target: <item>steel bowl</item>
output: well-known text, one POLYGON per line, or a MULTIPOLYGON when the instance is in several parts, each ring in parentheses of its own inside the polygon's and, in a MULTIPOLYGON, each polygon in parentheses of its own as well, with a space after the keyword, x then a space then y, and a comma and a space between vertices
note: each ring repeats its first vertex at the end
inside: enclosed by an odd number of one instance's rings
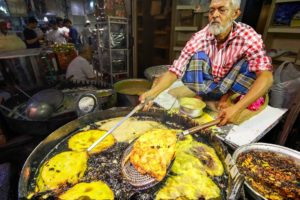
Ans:
POLYGON ((202 115, 203 113, 203 109, 205 108, 206 104, 199 99, 195 98, 184 97, 179 99, 180 109, 179 107, 180 112, 189 116, 193 118, 196 118, 202 115))

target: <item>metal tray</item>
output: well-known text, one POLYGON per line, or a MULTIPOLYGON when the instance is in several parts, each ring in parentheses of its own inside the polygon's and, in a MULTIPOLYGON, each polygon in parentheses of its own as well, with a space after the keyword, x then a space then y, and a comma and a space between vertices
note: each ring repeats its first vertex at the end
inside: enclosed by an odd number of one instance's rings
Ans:
MULTIPOLYGON (((300 152, 297 151, 283 146, 265 143, 254 143, 250 144, 244 145, 238 148, 234 153, 232 157, 233 160, 236 164, 236 160, 241 153, 245 153, 254 150, 258 151, 259 150, 264 151, 277 153, 291 157, 298 161, 300 164, 300 152)), ((249 185, 245 179, 245 182, 244 182, 250 194, 254 199, 261 200, 268 200, 264 196, 259 193, 254 189, 252 188, 250 184, 249 185)))

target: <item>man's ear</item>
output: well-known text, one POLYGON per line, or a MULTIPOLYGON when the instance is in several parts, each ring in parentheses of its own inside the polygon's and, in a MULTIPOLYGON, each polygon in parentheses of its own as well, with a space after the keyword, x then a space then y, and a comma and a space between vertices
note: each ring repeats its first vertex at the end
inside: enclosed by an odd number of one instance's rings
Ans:
POLYGON ((238 9, 234 11, 233 16, 233 20, 237 19, 240 15, 241 14, 241 10, 239 9, 238 9))

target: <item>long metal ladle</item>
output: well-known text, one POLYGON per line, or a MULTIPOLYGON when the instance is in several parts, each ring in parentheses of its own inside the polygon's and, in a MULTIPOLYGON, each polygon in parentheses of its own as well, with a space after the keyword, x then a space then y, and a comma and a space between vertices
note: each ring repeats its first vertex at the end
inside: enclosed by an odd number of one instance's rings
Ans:
POLYGON ((90 146, 87 150, 87 152, 89 152, 98 144, 102 141, 117 128, 126 120, 130 117, 135 113, 143 108, 148 102, 152 100, 153 99, 147 99, 142 103, 141 103, 134 107, 134 109, 128 114, 124 117, 114 126, 109 130, 102 136, 90 146))

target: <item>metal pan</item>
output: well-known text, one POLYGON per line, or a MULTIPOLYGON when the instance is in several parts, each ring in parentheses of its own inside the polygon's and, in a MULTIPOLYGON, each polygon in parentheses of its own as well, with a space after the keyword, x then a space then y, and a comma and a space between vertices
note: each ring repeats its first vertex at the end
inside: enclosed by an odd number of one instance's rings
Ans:
POLYGON ((28 105, 35 102, 44 102, 52 106, 55 110, 59 108, 62 104, 64 99, 64 95, 60 90, 54 89, 44 89, 46 90, 42 90, 32 96, 30 100, 28 101, 28 105))
MULTIPOLYGON (((238 158, 240 154, 255 150, 256 151, 272 152, 291 157, 298 161, 300 164, 300 152, 294 150, 289 148, 277 145, 265 143, 251 143, 253 144, 244 145, 238 148, 234 153, 232 157, 234 162, 236 163, 237 159, 238 158)), ((247 188, 250 194, 254 199, 259 200, 268 200, 263 195, 258 192, 246 181, 245 182, 246 188, 247 188)))
MULTIPOLYGON (((63 146, 67 138, 88 125, 94 125, 95 122, 117 117, 121 117, 127 115, 133 108, 114 108, 89 114, 72 121, 58 129, 51 134, 37 146, 27 159, 24 165, 20 176, 18 190, 19 199, 24 199, 33 189, 36 175, 40 166, 50 154, 53 155, 57 149, 63 146)), ((232 176, 230 172, 232 166, 226 162, 230 156, 225 146, 213 135, 208 132, 201 133, 192 134, 195 140, 208 144, 214 148, 224 167, 225 171, 224 175, 221 177, 217 177, 215 181, 220 183, 220 186, 222 199, 236 199, 239 194, 240 184, 240 179, 236 176, 232 176)), ((197 125, 194 121, 189 118, 174 114, 171 115, 166 111, 159 109, 153 108, 148 112, 139 111, 133 116, 141 120, 154 120, 174 128, 188 129, 197 125)), ((102 170, 100 174, 104 181, 112 187, 116 179, 120 180, 126 186, 130 187, 130 184, 125 181, 125 183, 119 169, 112 172, 113 169, 109 167, 101 168, 103 161, 101 165, 96 164, 94 167, 98 170, 102 170), (116 177, 110 178, 116 172, 116 177), (109 173, 107 175, 103 173, 109 173)), ((149 189, 143 193, 126 187, 126 192, 119 193, 121 196, 115 198, 124 199, 141 199, 143 197, 147 196, 151 199, 149 194, 154 195, 164 183, 160 183, 154 187, 149 189)), ((101 156, 105 157, 104 161, 110 160, 112 158, 117 159, 117 156, 113 157, 111 153, 115 152, 114 148, 112 148, 112 152, 108 151, 94 156, 101 156)), ((120 143, 122 152, 121 150, 118 154, 120 158, 124 150, 128 147, 128 143, 120 143)), ((120 162, 115 164, 120 168, 120 162)))

